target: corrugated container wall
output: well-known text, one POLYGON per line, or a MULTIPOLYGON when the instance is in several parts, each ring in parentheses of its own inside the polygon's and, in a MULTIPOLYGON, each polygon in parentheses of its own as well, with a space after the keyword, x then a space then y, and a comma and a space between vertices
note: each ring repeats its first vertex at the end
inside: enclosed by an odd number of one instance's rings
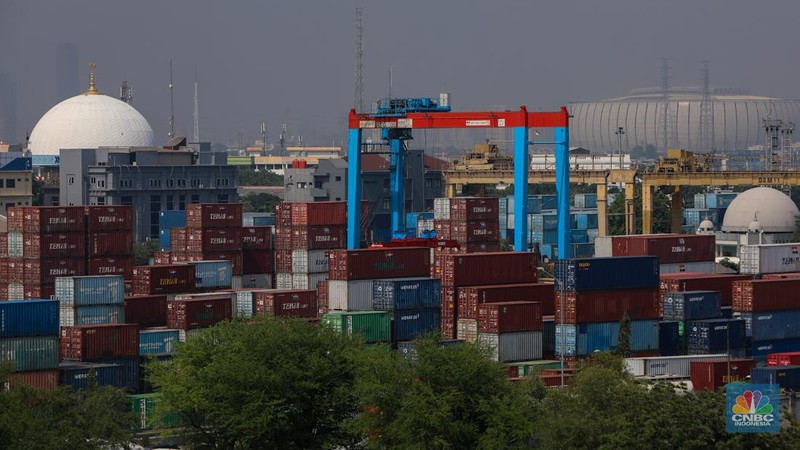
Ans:
POLYGON ((529 331, 542 331, 542 306, 540 302, 503 302, 501 303, 487 303, 481 304, 479 308, 478 327, 479 332, 498 333, 505 333, 529 331))
POLYGON ((658 258, 650 256, 637 256, 633 257, 594 258, 578 259, 564 259, 556 261, 555 270, 556 279, 562 283, 564 290, 577 291, 638 289, 655 288, 659 287, 659 271, 658 258))
POLYGON ((665 320, 691 320, 717 318, 721 317, 720 293, 716 291, 686 291, 682 292, 669 292, 663 294, 663 316, 665 320))
POLYGON ((748 380, 755 365, 755 361, 751 359, 718 359, 709 361, 697 361, 691 363, 691 377, 692 385, 694 390, 707 390, 716 391, 728 383, 748 380))
POLYGON ((230 296, 227 297, 174 300, 167 302, 167 327, 172 328, 186 330, 209 327, 221 322, 232 319, 232 301, 230 296))
POLYGON ((438 308, 441 303, 441 280, 428 278, 407 278, 405 279, 397 279, 375 280, 373 284, 373 291, 372 296, 374 309, 379 310, 408 309, 434 307, 438 308))
POLYGON ((134 279, 133 285, 134 293, 141 294, 156 294, 167 293, 190 292, 195 289, 195 266, 184 264, 173 264, 175 265, 153 266, 135 266, 133 273, 134 279))
POLYGON ((709 261, 714 261, 715 255, 715 235, 707 235, 679 234, 675 235, 667 234, 663 235, 645 235, 617 236, 613 237, 613 256, 658 256, 660 264, 709 261))
POLYGON ((800 338, 800 309, 798 310, 770 311, 766 312, 746 313, 740 314, 746 324, 747 336, 752 338, 753 341, 757 341, 800 338))
POLYGON ((419 336, 438 330, 440 321, 440 312, 438 308, 426 308, 422 309, 412 309, 396 310, 393 319, 393 326, 392 341, 405 341, 414 339, 419 336))
POLYGON ((81 390, 89 388, 89 373, 93 372, 98 385, 103 386, 110 386, 118 388, 126 388, 126 375, 124 366, 113 364, 98 364, 76 363, 65 363, 60 366, 61 378, 61 383, 68 386, 76 390, 81 390))
POLYGON ((291 273, 327 273, 329 266, 328 250, 306 250, 300 249, 291 251, 291 273))
POLYGON ((354 312, 334 311, 323 316, 321 320, 322 324, 330 327, 337 332, 349 335, 361 335, 366 342, 388 342, 391 337, 391 316, 389 312, 381 311, 362 311, 354 312))
POLYGON ((479 336, 479 341, 490 348, 490 357, 494 360, 500 362, 527 361, 541 359, 543 346, 542 337, 542 332, 538 331, 527 331, 525 332, 503 333, 499 334, 495 333, 481 333, 479 336))
POLYGON ((570 291, 556 292, 555 309, 554 315, 558 323, 594 323, 620 321, 626 312, 631 320, 659 319, 658 296, 658 290, 650 289, 574 292, 570 291), (564 313, 562 322, 561 305, 561 295, 564 295, 564 313))
POLYGON ((351 281, 333 280, 329 280, 328 289, 328 306, 332 310, 367 311, 373 309, 373 298, 374 280, 355 280, 351 281))
POLYGON ((59 355, 59 336, 36 336, 32 337, 10 338, 0 339, 0 363, 13 363, 13 369, 18 372, 53 369, 58 367, 59 355))
POLYGON ((179 330, 175 329, 143 329, 139 331, 139 356, 172 354, 176 343, 179 342, 179 330))
POLYGON ((125 287, 123 276, 96 276, 62 277, 56 278, 55 283, 56 295, 62 305, 72 305, 81 306, 111 304, 123 304, 125 287))
POLYGON ((139 355, 139 333, 138 326, 133 324, 108 325, 101 325, 62 327, 61 332, 61 356, 63 360, 89 361, 104 358, 114 358, 139 355))
POLYGON ((271 291, 256 292, 254 295, 254 308, 256 314, 265 314, 270 316, 283 317, 317 317, 317 303, 316 292, 313 290, 302 290, 280 291, 271 290, 271 291))
POLYGON ((430 250, 426 248, 403 248, 379 249, 343 250, 332 250, 330 254, 329 269, 329 279, 334 280, 355 280, 389 278, 423 277, 430 275, 430 250))
POLYGON ((531 301, 542 302, 542 315, 552 315, 554 311, 554 303, 555 293, 554 284, 549 282, 533 283, 499 285, 459 287, 457 292, 458 297, 459 317, 477 319, 479 304, 514 301, 531 301))
POLYGON ((211 289, 230 288, 232 277, 232 265, 231 261, 223 261, 195 261, 187 263, 195 266, 195 287, 198 289, 211 289))
POLYGON ((745 274, 758 274, 781 273, 796 272, 800 271, 800 244, 795 243, 793 244, 774 244, 752 245, 742 245, 739 247, 740 257, 740 273, 745 274))
POLYGON ((442 286, 469 286, 498 284, 527 283, 536 282, 538 275, 538 264, 539 258, 537 253, 521 252, 503 252, 499 253, 451 254, 442 254, 442 286))
POLYGON ((129 296, 124 298, 124 315, 126 323, 132 323, 145 327, 166 326, 166 319, 167 299, 166 295, 138 295, 136 296, 129 296))
POLYGON ((628 358, 624 360, 627 371, 633 375, 638 377, 645 376, 665 376, 690 377, 690 366, 692 362, 714 360, 726 357, 726 354, 713 354, 711 355, 695 355, 663 356, 628 358))
POLYGON ((676 274, 663 274, 660 278, 660 292, 696 291, 700 290, 720 292, 720 302, 722 306, 731 306, 733 297, 733 282, 750 279, 750 277, 746 275, 709 274, 701 273, 680 273, 676 274))
POLYGON ((800 309, 800 296, 796 294, 800 291, 800 278, 788 278, 786 279, 758 280, 739 281, 733 283, 733 307, 736 312, 756 312, 800 309))
POLYGON ((682 263, 660 264, 660 274, 681 273, 704 273, 711 274, 715 273, 716 267, 716 263, 713 261, 708 261, 704 262, 690 262, 682 263))
POLYGON ((55 300, 22 300, 20 301, 0 301, 0 338, 8 338, 34 336, 57 336, 59 332, 59 302, 55 300))
POLYGON ((787 390, 796 391, 800 390, 800 366, 769 366, 767 367, 757 367, 752 369, 751 378, 753 384, 779 384, 782 389, 787 390))
POLYGON ((686 329, 688 346, 690 351, 695 350, 701 351, 705 353, 733 349, 744 348, 746 336, 745 329, 745 321, 738 319, 710 319, 712 320, 692 321, 686 322, 686 329))
POLYGON ((241 228, 242 224, 242 204, 186 204, 186 222, 188 228, 204 229, 207 228, 230 228, 237 227, 241 228))
POLYGON ((133 227, 133 207, 120 205, 106 206, 93 205, 84 207, 87 220, 87 231, 91 232, 105 230, 131 230, 133 227))
POLYGON ((125 323, 125 309, 123 305, 93 305, 80 307, 74 306, 61 306, 59 311, 61 326, 99 325, 106 324, 125 323))
MULTIPOLYGON (((591 354, 596 350, 601 351, 613 350, 618 346, 620 322, 595 323, 572 325, 556 325, 556 339, 555 354, 562 355, 562 346, 565 346, 565 356, 583 356, 591 354), (562 345, 562 328, 567 342, 562 345)), ((631 321, 631 350, 635 352, 642 351, 657 350, 659 338, 658 321, 652 320, 643 320, 641 321, 631 321)))

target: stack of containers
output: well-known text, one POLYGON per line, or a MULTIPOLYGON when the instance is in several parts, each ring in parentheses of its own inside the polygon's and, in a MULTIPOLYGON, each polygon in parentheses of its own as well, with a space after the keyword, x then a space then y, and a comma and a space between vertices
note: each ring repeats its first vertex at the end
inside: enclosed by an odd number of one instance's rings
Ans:
POLYGON ((412 340, 421 334, 438 330, 440 322, 441 294, 441 280, 429 278, 398 278, 396 279, 380 279, 372 281, 372 309, 392 312, 392 342, 396 343, 412 340))
POLYGON ((752 384, 778 384, 784 390, 796 391, 800 390, 800 365, 793 365, 791 366, 775 366, 757 367, 752 369, 751 378, 752 384))
POLYGON ((564 259, 556 261, 555 272, 557 286, 556 301, 556 337, 555 354, 566 357, 585 356, 595 351, 605 351, 618 347, 620 321, 626 311, 631 320, 630 341, 631 351, 642 356, 658 352, 658 299, 659 273, 658 258, 650 256, 631 257, 564 259), (565 305, 563 315, 560 307, 562 295, 565 305))
POLYGON ((58 385, 59 341, 59 306, 57 300, 25 300, 21 301, 0 301, 0 363, 11 363, 16 373, 11 381, 11 385, 18 383, 41 388, 54 388, 58 385))
POLYGON ((140 327, 139 336, 139 355, 145 364, 147 358, 155 357, 161 359, 171 356, 174 349, 175 343, 179 341, 180 335, 179 330, 167 328, 167 295, 136 295, 125 297, 124 302, 126 323, 136 324, 140 327))
POLYGON ((252 296, 253 300, 252 309, 254 315, 267 315, 273 317, 285 317, 316 318, 318 313, 316 290, 265 290, 256 292, 252 296))
POLYGON ((541 359, 543 352, 542 325, 542 302, 502 302, 500 303, 484 303, 480 305, 478 322, 479 340, 490 348, 492 359, 499 362, 527 361, 541 359))
POLYGON ((194 292, 196 282, 195 273, 195 266, 187 264, 173 264, 171 265, 145 266, 135 266, 133 270, 133 294, 144 295, 173 294, 177 293, 194 292))
POLYGON ((664 336, 668 328, 674 337, 674 344, 668 341, 659 341, 664 342, 664 346, 659 346, 662 356, 669 356, 686 354, 688 347, 686 328, 686 321, 708 319, 717 319, 722 317, 720 291, 681 291, 662 293, 661 300, 664 322, 660 322, 660 336, 664 336))
POLYGON ((707 218, 717 225, 722 224, 727 209, 738 193, 726 191, 724 192, 700 193, 694 195, 694 207, 683 209, 683 231, 687 233, 694 233, 698 228, 700 223, 707 218))
POLYGON ((180 210, 168 210, 159 212, 159 235, 161 251, 166 252, 171 252, 171 232, 172 228, 186 228, 186 211, 180 210))
POLYGON ((746 324, 747 335, 751 341, 751 356, 762 362, 768 353, 779 351, 800 351, 800 298, 797 294, 800 290, 800 279, 796 278, 779 279, 738 281, 733 283, 733 311, 740 313, 746 324))
POLYGON ((135 260, 133 253, 133 210, 131 206, 85 206, 85 212, 87 223, 87 261, 86 266, 88 275, 120 275, 129 283, 132 279, 132 270, 135 260))
POLYGON ((408 212, 405 217, 406 235, 408 237, 429 238, 434 237, 433 233, 435 229, 433 219, 434 221, 434 212, 408 212))
POLYGON ((347 218, 347 202, 314 202, 312 203, 281 203, 276 206, 276 226, 275 231, 276 287, 280 289, 316 289, 318 282, 327 279, 328 265, 327 252, 333 249, 341 249, 346 247, 347 218))
POLYGON ((179 330, 179 340, 183 342, 187 337, 197 330, 210 327, 221 322, 232 320, 234 308, 236 301, 236 295, 230 291, 226 292, 215 292, 200 294, 178 294, 168 297, 167 304, 167 328, 179 330))
POLYGON ((58 277, 55 281, 55 295, 60 303, 60 320, 61 326, 76 326, 125 323, 124 307, 125 281, 121 275, 102 275, 95 276, 58 277))
MULTIPOLYGON (((500 222, 506 224, 505 237, 512 246, 514 242, 515 214, 514 196, 508 196, 500 200, 501 217, 500 222), (502 211, 504 210, 506 212, 504 221, 502 211)), ((556 208, 556 199, 554 194, 546 194, 544 195, 537 195, 529 196, 527 200, 527 209, 529 215, 527 219, 530 222, 532 214, 540 214, 544 212, 552 213, 556 208)), ((529 227, 529 233, 532 231, 529 227)))
POLYGON ((757 275, 800 272, 800 243, 782 244, 741 245, 739 248, 740 256, 740 273, 752 275, 757 275))
POLYGON ((711 319, 691 321, 686 322, 687 345, 689 354, 702 354, 725 353, 735 357, 746 357, 746 340, 745 321, 741 319, 724 319, 711 319))
POLYGON ((730 317, 733 298, 733 283, 736 281, 747 280, 751 278, 746 275, 712 274, 702 273, 671 273, 671 274, 660 274, 660 291, 662 294, 666 292, 691 291, 715 291, 720 292, 720 303, 723 317, 730 317))
POLYGON ((617 256, 658 256, 661 274, 678 273, 715 273, 715 235, 679 234, 658 234, 656 235, 640 235, 618 236, 599 238, 595 240, 595 255, 604 257, 617 256))
POLYGON ((61 326, 61 357, 63 362, 60 367, 62 374, 62 383, 69 385, 76 389, 86 389, 88 385, 89 372, 93 370, 98 384, 133 390, 137 389, 139 382, 139 330, 136 324, 104 324, 94 325, 61 326))
POLYGON ((451 198, 436 199, 434 206, 434 228, 437 238, 458 241, 461 253, 486 252, 499 252, 500 243, 499 202, 497 198, 468 197, 459 197, 451 198))
POLYGON ((768 366, 779 366, 800 365, 800 351, 795 351, 793 352, 786 352, 770 353, 767 357, 766 361, 768 366))
POLYGON ((251 226, 243 228, 242 232, 243 266, 242 275, 233 277, 233 287, 237 289, 267 289, 273 287, 272 278, 273 278, 275 257, 273 249, 273 228, 269 226, 251 226))
POLYGON ((231 262, 233 275, 241 275, 243 270, 242 239, 242 204, 188 204, 186 210, 186 228, 172 228, 171 233, 171 256, 173 262, 182 262, 212 260, 212 261, 223 260, 231 262))

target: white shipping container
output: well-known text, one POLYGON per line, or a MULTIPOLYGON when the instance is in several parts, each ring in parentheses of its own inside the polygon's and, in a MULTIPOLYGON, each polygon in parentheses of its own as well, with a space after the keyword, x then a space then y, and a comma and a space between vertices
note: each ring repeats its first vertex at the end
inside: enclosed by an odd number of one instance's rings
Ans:
POLYGON ((595 251, 595 257, 613 257, 613 245, 611 236, 598 236, 594 239, 595 251))
POLYGON ((8 248, 8 256, 12 258, 22 258, 24 255, 24 237, 23 233, 19 232, 9 232, 7 236, 8 248))
POLYGON ((318 281, 322 281, 327 280, 328 276, 328 272, 324 273, 302 274, 296 273, 292 274, 292 285, 291 289, 316 290, 318 281))
POLYGON ((349 281, 339 280, 328 280, 328 302, 329 310, 362 311, 368 311, 373 309, 373 280, 353 280, 349 281))
POLYGON ((237 318, 247 319, 253 317, 254 313, 254 294, 257 292, 265 292, 269 289, 255 289, 251 290, 242 290, 235 292, 236 299, 235 301, 234 316, 237 318))
POLYGON ((507 218, 507 229, 510 230, 514 230, 515 228, 515 215, 513 212, 509 212, 507 218))
POLYGON ((473 343, 477 342, 478 338, 478 323, 476 319, 458 319, 457 326, 457 339, 473 343))
POLYGON ((276 273, 276 288, 278 289, 289 290, 293 289, 293 273, 276 273))
POLYGON ((542 359, 543 349, 542 331, 531 331, 527 332, 501 333, 481 333, 478 341, 490 348, 490 356, 494 361, 503 362, 526 361, 542 359))
POLYGON ((328 250, 305 250, 301 249, 292 251, 292 273, 297 274, 324 273, 328 273, 328 263, 329 259, 327 254, 328 250))
POLYGON ((713 261, 706 261, 702 262, 690 262, 680 263, 660 264, 659 269, 661 274, 682 273, 707 273, 711 274, 715 273, 716 263, 713 261))
POLYGON ((626 370, 632 375, 636 377, 649 376, 662 376, 667 375, 685 377, 690 377, 690 363, 694 361, 700 361, 724 359, 728 356, 725 354, 710 354, 708 355, 686 355, 633 358, 626 358, 624 362, 626 370))
POLYGON ((8 283, 8 300, 24 300, 24 287, 23 283, 13 282, 8 283))
POLYGON ((740 246, 740 273, 745 274, 764 274, 777 273, 800 272, 800 243, 782 244, 744 245, 740 246))
POLYGON ((450 198, 434 198, 434 218, 438 220, 450 220, 450 198))
POLYGON ((181 330, 183 329, 179 330, 179 341, 182 342, 186 342, 187 338, 190 338, 199 334, 203 331, 203 329, 181 330))

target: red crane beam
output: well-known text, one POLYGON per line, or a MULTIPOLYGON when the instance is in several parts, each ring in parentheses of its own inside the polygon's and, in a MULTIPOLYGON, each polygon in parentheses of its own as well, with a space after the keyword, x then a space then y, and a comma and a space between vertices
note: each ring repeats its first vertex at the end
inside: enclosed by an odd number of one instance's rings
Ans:
POLYGON ((523 105, 519 111, 469 112, 431 112, 409 113, 395 117, 377 116, 370 114, 358 114, 352 108, 348 119, 349 129, 403 128, 420 129, 452 129, 475 128, 506 128, 526 126, 528 128, 545 128, 568 127, 569 115, 566 107, 562 107, 560 111, 554 112, 529 112, 523 105))

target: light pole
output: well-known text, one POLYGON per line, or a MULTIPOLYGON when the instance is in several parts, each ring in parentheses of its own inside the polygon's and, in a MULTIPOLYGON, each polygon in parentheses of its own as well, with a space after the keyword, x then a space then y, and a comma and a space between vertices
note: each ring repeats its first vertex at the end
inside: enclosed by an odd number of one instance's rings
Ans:
POLYGON ((549 272, 542 267, 539 267, 539 270, 546 275, 550 276, 553 279, 559 294, 560 307, 558 324, 560 324, 561 345, 560 366, 560 384, 562 388, 565 386, 564 379, 564 370, 565 372, 564 362, 566 355, 566 336, 564 320, 565 302, 564 290, 562 282, 553 274, 549 272))
POLYGON ((619 126, 618 125, 617 131, 614 133, 617 135, 618 139, 618 148, 620 161, 620 167, 618 168, 622 169, 623 167, 622 145, 622 137, 625 133, 626 134, 623 127, 619 126))

